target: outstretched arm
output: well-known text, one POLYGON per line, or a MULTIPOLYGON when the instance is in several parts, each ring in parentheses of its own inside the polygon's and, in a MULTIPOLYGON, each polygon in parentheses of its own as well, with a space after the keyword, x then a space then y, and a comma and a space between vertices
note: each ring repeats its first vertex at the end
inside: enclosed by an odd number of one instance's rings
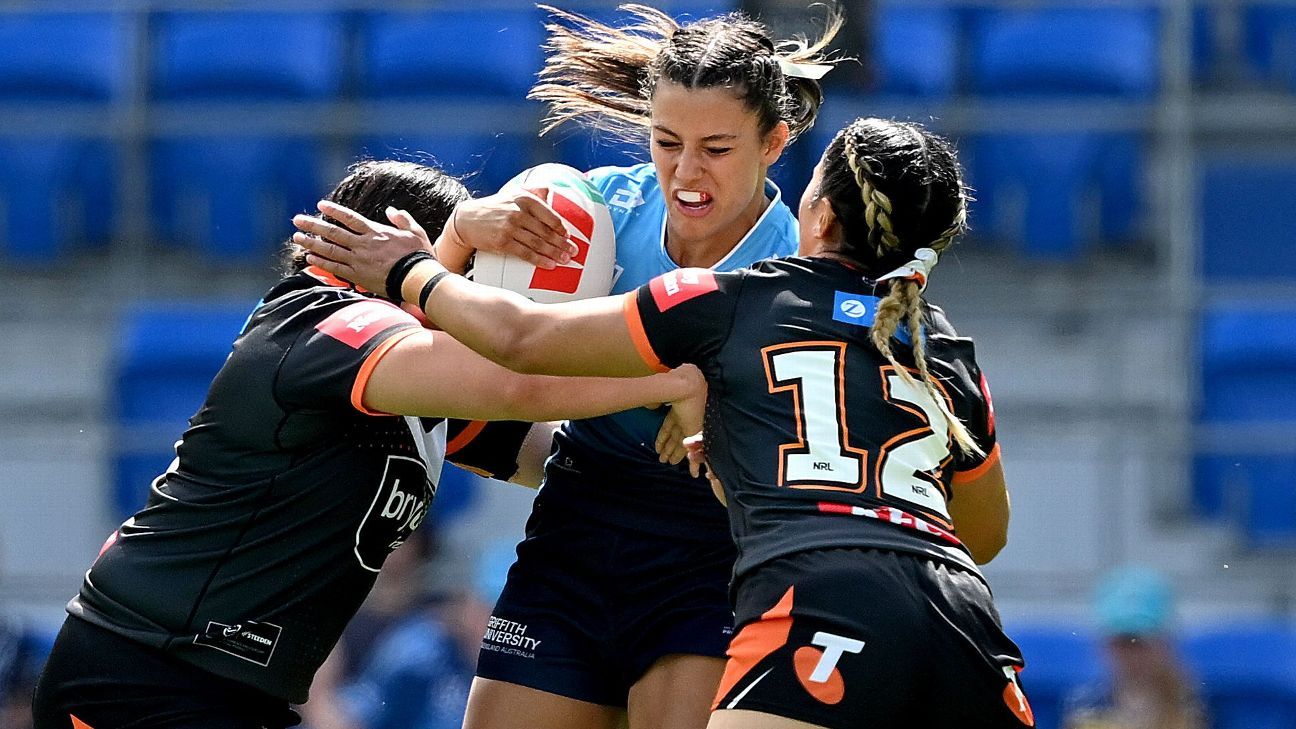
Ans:
MULTIPOLYGON (((425 313, 437 326, 485 357, 515 371, 556 375, 641 376, 654 372, 641 355, 625 316, 625 297, 611 297, 548 305, 537 304, 515 293, 476 284, 456 275, 442 276, 422 305, 425 313)), ((346 227, 334 225, 317 218, 299 216, 293 220, 301 231, 293 239, 310 251, 309 263, 373 291, 385 291, 389 271, 411 247, 393 244, 413 236, 427 237, 403 211, 389 211, 389 216, 398 228, 376 223, 342 206, 321 201, 320 210, 346 227)), ((413 268, 404 279, 400 292, 405 302, 418 303, 429 280, 447 271, 435 261, 424 261, 413 268)))
POLYGON ((683 367, 661 375, 634 379, 535 376, 515 373, 482 358, 444 332, 419 331, 400 340, 377 360, 362 387, 361 402, 366 410, 380 413, 435 416, 476 420, 509 420, 542 421, 583 418, 693 398, 705 398, 705 382, 697 368, 683 367))

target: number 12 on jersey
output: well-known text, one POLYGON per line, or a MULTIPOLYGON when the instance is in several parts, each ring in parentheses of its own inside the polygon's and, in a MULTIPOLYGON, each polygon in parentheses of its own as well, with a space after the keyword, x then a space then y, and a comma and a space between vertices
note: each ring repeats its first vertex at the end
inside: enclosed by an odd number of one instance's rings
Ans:
MULTIPOLYGON (((868 487, 868 451, 851 445, 847 423, 844 367, 847 343, 824 341, 769 346, 762 351, 770 393, 790 392, 793 398, 799 440, 779 446, 779 482, 780 486, 861 493, 868 487)), ((880 368, 884 400, 924 421, 919 427, 896 433, 879 450, 876 469, 879 497, 903 500, 949 519, 945 497, 937 474, 950 457, 949 431, 935 401, 922 385, 914 386, 888 365, 880 368)))

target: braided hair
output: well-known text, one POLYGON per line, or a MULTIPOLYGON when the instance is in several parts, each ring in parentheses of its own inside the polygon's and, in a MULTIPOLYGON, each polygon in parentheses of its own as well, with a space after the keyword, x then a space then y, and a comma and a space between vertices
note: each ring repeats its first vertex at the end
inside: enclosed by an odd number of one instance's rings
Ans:
POLYGON ((629 18, 628 24, 614 27, 580 15, 542 5, 555 19, 547 25, 546 62, 528 97, 548 103, 549 108, 542 134, 572 120, 625 140, 642 141, 648 133, 651 104, 656 88, 663 80, 690 88, 729 87, 757 117, 760 134, 767 134, 781 121, 788 122, 791 140, 812 127, 824 97, 819 81, 785 74, 783 62, 829 64, 839 61, 823 53, 842 25, 841 14, 830 10, 824 34, 812 43, 805 39, 774 41, 765 26, 738 12, 681 24, 666 14, 647 5, 620 5, 629 18))
MULTIPOLYGON (((814 198, 827 198, 843 230, 843 243, 838 252, 858 263, 869 277, 875 279, 906 264, 921 247, 943 252, 966 230, 969 195, 953 145, 918 124, 862 117, 841 130, 829 145, 822 158, 821 183, 814 198)), ((903 320, 910 333, 919 379, 946 419, 950 433, 962 452, 983 453, 965 426, 953 413, 932 377, 926 356, 923 328, 924 306, 919 282, 908 279, 890 279, 889 293, 880 301, 870 332, 870 339, 879 352, 908 383, 919 386, 907 368, 898 363, 891 342, 903 320)))

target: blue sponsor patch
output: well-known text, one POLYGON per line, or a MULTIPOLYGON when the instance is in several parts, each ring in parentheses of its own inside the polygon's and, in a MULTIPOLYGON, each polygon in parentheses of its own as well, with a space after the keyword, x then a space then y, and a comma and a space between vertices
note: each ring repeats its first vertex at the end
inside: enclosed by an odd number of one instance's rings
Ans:
MULTIPOLYGON (((853 325, 867 327, 872 326, 881 298, 869 295, 848 293, 836 290, 832 318, 837 321, 853 325)), ((910 340, 908 328, 905 323, 901 322, 894 336, 902 342, 908 344, 910 340)))
POLYGON ((854 325, 867 327, 872 325, 880 299, 874 296, 855 294, 839 291, 835 292, 834 307, 832 318, 837 321, 854 325))

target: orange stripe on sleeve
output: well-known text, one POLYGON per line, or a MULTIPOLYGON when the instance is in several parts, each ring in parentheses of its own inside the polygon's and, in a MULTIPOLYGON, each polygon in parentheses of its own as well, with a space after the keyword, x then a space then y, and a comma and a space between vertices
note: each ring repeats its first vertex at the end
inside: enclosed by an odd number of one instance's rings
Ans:
POLYGON ((623 310, 630 335, 637 351, 644 362, 652 369, 658 372, 665 372, 670 371, 670 367, 665 366, 657 356, 648 339, 637 304, 638 290, 625 293, 623 300, 623 310))
POLYGON ((445 455, 450 456, 468 446, 486 427, 488 421, 472 421, 467 427, 447 443, 445 455))
POLYGON ((983 463, 972 469, 967 471, 956 471, 951 482, 956 485, 973 481, 985 475, 1001 458, 1000 446, 997 443, 988 455, 983 463))
POLYGON ((379 361, 390 351, 393 346, 406 337, 423 330, 412 328, 394 334, 383 342, 368 355, 362 364, 351 391, 351 403, 355 409, 364 414, 379 416, 391 414, 370 410, 363 405, 363 394, 370 378, 379 361))
POLYGON ((69 716, 73 729, 94 729, 74 715, 69 714, 69 716))

